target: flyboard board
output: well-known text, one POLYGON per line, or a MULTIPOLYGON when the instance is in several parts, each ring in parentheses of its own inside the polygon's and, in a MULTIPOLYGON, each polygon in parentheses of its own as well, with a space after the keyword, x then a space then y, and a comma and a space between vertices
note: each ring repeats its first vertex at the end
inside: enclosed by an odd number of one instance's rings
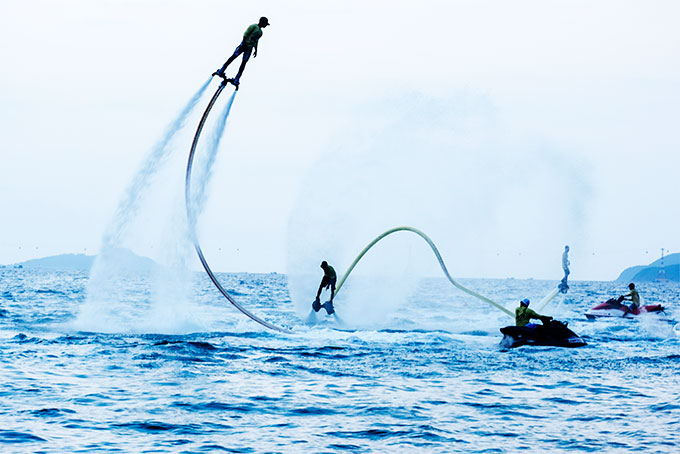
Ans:
POLYGON ((312 304, 312 308, 313 308, 315 312, 319 312, 320 309, 323 308, 325 309, 328 315, 333 315, 335 312, 334 307, 332 301, 326 301, 325 303, 321 304, 319 299, 317 297, 312 304))
POLYGON ((233 85, 234 85, 236 91, 238 91, 240 83, 235 80, 236 79, 230 78, 225 78, 223 84, 230 83, 233 85))
POLYGON ((340 318, 335 311, 333 303, 330 300, 322 304, 320 303, 319 299, 315 299, 312 305, 312 309, 309 314, 307 318, 306 323, 311 325, 328 321, 332 321, 336 323, 340 326, 344 326, 344 322, 340 318), (325 308, 326 314, 320 313, 320 310, 325 308), (319 313, 323 315, 318 315, 319 313))
POLYGON ((238 81, 234 78, 227 78, 224 74, 219 72, 220 71, 217 71, 212 74, 213 78, 214 76, 218 76, 222 78, 223 80, 222 85, 227 85, 225 84, 230 83, 235 86, 235 90, 239 89, 240 82, 238 81))

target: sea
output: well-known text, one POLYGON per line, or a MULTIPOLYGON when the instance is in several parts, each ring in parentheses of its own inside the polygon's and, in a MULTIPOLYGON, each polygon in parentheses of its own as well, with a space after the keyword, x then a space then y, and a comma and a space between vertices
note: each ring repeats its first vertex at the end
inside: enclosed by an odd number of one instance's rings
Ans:
MULTIPOLYGON (((121 318, 109 318, 95 330, 82 320, 89 272, 0 267, 0 452, 62 453, 103 452, 146 453, 251 453, 420 452, 424 453, 599 452, 671 453, 680 450, 680 332, 677 321, 680 286, 672 283, 637 284, 646 303, 666 306, 666 318, 587 320, 584 312, 599 302, 627 291, 624 283, 572 281, 570 291, 542 311, 568 323, 589 344, 583 348, 529 347, 501 349, 499 328, 513 323, 509 316, 455 289, 444 278, 423 278, 401 306, 387 310, 382 320, 368 324, 343 320, 343 296, 336 298, 337 317, 296 311, 285 274, 218 274, 224 285, 246 309, 291 332, 269 331, 239 313, 215 289, 204 274, 195 272, 186 305, 173 304, 171 313, 156 310, 152 277, 137 274, 124 301, 116 301, 115 311, 121 318)), ((537 301, 557 285, 556 281, 501 279, 462 279, 466 286, 513 308, 522 296, 537 301)))

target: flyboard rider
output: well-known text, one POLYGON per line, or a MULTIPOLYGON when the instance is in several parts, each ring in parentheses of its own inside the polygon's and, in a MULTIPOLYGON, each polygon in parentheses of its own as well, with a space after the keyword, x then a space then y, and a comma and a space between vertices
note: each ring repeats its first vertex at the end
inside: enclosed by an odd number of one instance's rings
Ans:
POLYGON ((333 267, 329 265, 326 261, 322 261, 320 267, 324 270, 324 275, 319 286, 316 297, 312 305, 313 309, 318 312, 322 306, 326 309, 329 315, 334 314, 333 301, 336 285, 337 275, 333 267), (322 305, 320 302, 320 297, 321 293, 324 288, 330 288, 331 293, 330 300, 322 305))
POLYGON ((258 23, 249 26, 244 33, 242 42, 237 47, 232 55, 223 65, 223 66, 212 74, 223 78, 227 82, 233 83, 238 90, 240 79, 247 63, 252 53, 253 58, 257 58, 258 44, 258 40, 262 37, 263 33, 262 29, 270 25, 266 17, 261 17, 258 23), (226 67, 243 53, 242 61, 237 74, 233 79, 228 79, 225 74, 226 67))

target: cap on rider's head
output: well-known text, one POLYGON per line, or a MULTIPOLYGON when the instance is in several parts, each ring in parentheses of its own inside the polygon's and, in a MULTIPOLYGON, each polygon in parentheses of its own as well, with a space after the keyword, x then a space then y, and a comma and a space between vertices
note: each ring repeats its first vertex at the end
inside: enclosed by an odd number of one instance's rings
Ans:
POLYGON ((520 304, 521 304, 525 306, 529 306, 530 302, 530 300, 526 298, 522 300, 521 299, 520 304))
POLYGON ((321 268, 326 268, 328 265, 329 264, 325 261, 322 261, 321 266, 320 264, 321 268))
POLYGON ((265 18, 264 16, 259 19, 259 25, 262 26, 266 26, 270 25, 268 20, 266 16, 265 18))

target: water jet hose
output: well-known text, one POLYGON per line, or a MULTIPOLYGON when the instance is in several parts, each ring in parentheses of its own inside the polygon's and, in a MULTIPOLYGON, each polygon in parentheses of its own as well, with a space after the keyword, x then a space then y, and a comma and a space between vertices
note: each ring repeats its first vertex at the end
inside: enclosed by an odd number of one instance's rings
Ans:
POLYGON ((547 295, 539 302, 537 306, 537 311, 538 309, 539 313, 543 311, 548 304, 560 293, 560 289, 559 288, 555 288, 552 292, 547 295))
POLYGON ((512 317, 515 317, 512 312, 500 304, 484 296, 465 287, 452 278, 447 269, 442 257, 433 241, 427 235, 421 231, 412 227, 404 226, 393 228, 381 234, 368 244, 355 259, 345 273, 336 288, 336 296, 351 272, 361 259, 374 245, 387 236, 393 233, 401 231, 408 231, 416 234, 426 241, 435 255, 439 263, 442 270, 449 281, 457 288, 468 294, 488 303, 512 317))
POLYGON ((189 231, 191 237, 196 251, 203 267, 211 280, 216 287, 229 302, 241 312, 256 322, 270 329, 282 332, 291 332, 290 330, 276 326, 264 320, 253 314, 240 305, 223 287, 211 269, 205 258, 199 243, 195 228, 196 221, 194 213, 191 206, 191 174, 195 152, 199 138, 206 120, 212 108, 225 86, 223 82, 216 91, 205 110, 197 128, 191 147, 187 165, 185 183, 185 200, 189 231))
MULTIPOLYGON (((380 235, 367 245, 355 259, 345 273, 336 288, 335 295, 337 295, 340 290, 352 271, 361 259, 374 245, 387 236, 393 233, 401 231, 408 231, 416 234, 426 241, 435 255, 439 263, 442 270, 447 278, 454 286, 462 291, 483 301, 502 311, 508 315, 514 318, 514 313, 502 305, 476 292, 465 287, 452 278, 448 271, 441 255, 433 241, 423 232, 415 228, 406 226, 401 226, 390 229, 380 235)), ((558 293, 561 288, 557 288, 546 296, 540 303, 543 309, 558 293)))

